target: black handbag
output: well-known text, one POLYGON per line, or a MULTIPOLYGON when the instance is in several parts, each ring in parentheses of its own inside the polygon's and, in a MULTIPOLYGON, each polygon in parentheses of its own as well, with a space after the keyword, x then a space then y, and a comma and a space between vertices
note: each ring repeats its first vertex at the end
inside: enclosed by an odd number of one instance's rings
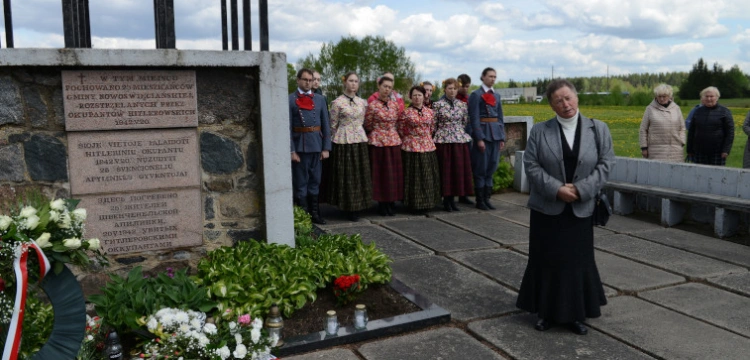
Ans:
POLYGON ((602 226, 606 225, 612 213, 612 209, 607 196, 600 190, 595 197, 595 205, 593 215, 593 221, 594 225, 602 226))

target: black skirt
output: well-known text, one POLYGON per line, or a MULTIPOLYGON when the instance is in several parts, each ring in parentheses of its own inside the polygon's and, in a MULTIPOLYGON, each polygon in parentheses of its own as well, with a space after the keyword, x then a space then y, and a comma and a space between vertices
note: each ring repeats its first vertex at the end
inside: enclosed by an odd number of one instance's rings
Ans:
POLYGON ((368 153, 368 144, 365 142, 352 144, 333 144, 333 151, 328 161, 331 165, 328 181, 328 190, 327 194, 329 203, 336 206, 345 211, 360 211, 370 207, 372 200, 372 184, 370 164, 368 153))
POLYGON ((404 176, 404 195, 403 204, 410 209, 420 210, 431 209, 439 202, 441 197, 439 169, 436 152, 434 151, 421 153, 417 152, 409 152, 403 151, 402 153, 404 176))
POLYGON ((574 321, 583 321, 587 318, 595 318, 601 315, 600 306, 606 305, 607 301, 594 258, 593 235, 593 225, 591 217, 579 218, 575 216, 569 204, 560 215, 547 215, 531 209, 530 222, 530 241, 529 258, 517 300, 517 307, 532 313, 538 313, 539 318, 559 323, 568 323, 574 321))

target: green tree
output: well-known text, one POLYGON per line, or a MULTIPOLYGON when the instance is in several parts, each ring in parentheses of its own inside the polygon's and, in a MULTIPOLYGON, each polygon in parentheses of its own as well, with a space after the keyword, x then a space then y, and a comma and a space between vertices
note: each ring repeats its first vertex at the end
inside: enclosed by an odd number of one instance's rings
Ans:
POLYGON ((290 93, 296 90, 297 89, 296 72, 296 71, 293 65, 289 63, 287 63, 287 67, 288 89, 288 93, 290 93))
POLYGON ((701 57, 698 62, 693 67, 688 76, 681 85, 679 95, 681 99, 698 99, 701 90, 711 85, 712 81, 712 74, 709 70, 707 65, 701 57))
POLYGON ((321 86, 323 91, 331 101, 343 93, 343 82, 341 78, 347 71, 356 71, 360 78, 360 94, 364 99, 377 90, 377 78, 387 71, 393 73, 395 78, 395 89, 404 94, 416 81, 417 77, 415 66, 407 55, 404 48, 400 47, 380 36, 368 36, 360 40, 353 36, 343 37, 336 43, 331 42, 322 44, 320 52, 317 56, 311 53, 298 62, 298 67, 307 67, 320 71, 322 80, 321 86))
POLYGON ((750 80, 747 75, 742 72, 738 65, 734 65, 730 70, 723 73, 723 81, 716 87, 721 86, 719 89, 723 98, 742 98, 750 95, 750 80))

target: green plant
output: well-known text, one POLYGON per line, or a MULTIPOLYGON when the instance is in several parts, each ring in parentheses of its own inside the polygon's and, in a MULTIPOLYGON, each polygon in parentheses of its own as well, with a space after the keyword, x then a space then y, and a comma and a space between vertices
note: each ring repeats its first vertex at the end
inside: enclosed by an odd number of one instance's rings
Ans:
MULTIPOLYGON (((29 359, 42 348, 50 336, 53 328, 54 318, 54 312, 51 304, 40 299, 39 290, 34 287, 34 290, 30 288, 26 299, 25 314, 23 324, 23 329, 19 351, 18 359, 29 359)), ((5 346, 6 335, 4 331, 0 331, 0 348, 5 346)))
POLYGON ((314 241, 313 234, 313 227, 311 217, 305 210, 298 206, 294 206, 293 209, 294 220, 295 238, 295 242, 296 246, 304 246, 314 241))
POLYGON ((513 183, 514 177, 514 170, 512 166, 509 162, 504 161, 500 161, 497 169, 493 175, 493 192, 510 187, 513 183))
POLYGON ((137 329, 141 326, 137 322, 138 318, 155 313, 159 309, 167 307, 197 310, 208 312, 217 305, 209 299, 206 288, 196 283, 187 276, 185 268, 171 274, 161 273, 152 278, 144 277, 140 266, 131 270, 125 278, 115 274, 111 275, 111 280, 103 289, 103 294, 90 296, 89 301, 95 305, 97 313, 102 317, 104 322, 113 328, 124 331, 137 329))
POLYGON ((256 241, 239 242, 235 247, 223 247, 210 252, 198 265, 198 273, 195 278, 199 284, 207 284, 210 297, 219 303, 218 308, 223 319, 230 319, 242 314, 249 314, 253 317, 261 317, 265 315, 272 303, 276 303, 284 315, 288 317, 308 301, 314 301, 317 297, 317 289, 325 287, 340 275, 359 274, 362 290, 366 289, 368 284, 389 282, 391 278, 390 259, 376 248, 374 244, 364 245, 359 235, 335 235, 323 234, 318 239, 293 249, 285 245, 263 243, 256 241))

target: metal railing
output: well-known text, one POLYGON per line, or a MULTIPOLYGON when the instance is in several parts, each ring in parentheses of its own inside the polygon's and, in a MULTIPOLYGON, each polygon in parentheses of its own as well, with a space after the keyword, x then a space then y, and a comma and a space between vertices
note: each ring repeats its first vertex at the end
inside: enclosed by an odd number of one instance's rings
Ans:
MULTIPOLYGON (((91 39, 89 5, 89 0, 62 0, 63 28, 66 48, 91 48, 91 39)), ((154 0, 154 16, 156 49, 174 49, 176 40, 175 33, 174 0, 154 0)), ((268 0, 258 0, 258 7, 260 22, 260 51, 269 51, 268 12, 268 0)), ((251 13, 251 7, 250 0, 242 0, 242 10, 244 46, 244 50, 252 50, 251 13)), ((239 13, 238 0, 230 0, 231 22, 232 50, 239 50, 239 13)), ((11 6, 11 0, 3 0, 6 39, 4 44, 8 48, 14 48, 14 43, 11 6)), ((222 38, 222 50, 228 50, 228 23, 227 0, 221 0, 222 38)))

